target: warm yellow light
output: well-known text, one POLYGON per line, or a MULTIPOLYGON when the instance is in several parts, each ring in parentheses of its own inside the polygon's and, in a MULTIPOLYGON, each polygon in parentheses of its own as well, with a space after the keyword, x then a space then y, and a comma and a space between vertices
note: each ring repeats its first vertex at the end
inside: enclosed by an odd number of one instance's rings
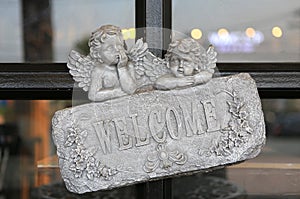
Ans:
POLYGON ((135 39, 136 35, 136 32, 135 28, 130 28, 129 30, 128 28, 129 35, 129 39, 135 39))
POLYGON ((229 35, 229 33, 227 29, 223 28, 222 28, 218 30, 218 35, 221 37, 225 37, 229 35))
POLYGON ((277 26, 275 27, 273 27, 272 32, 273 36, 277 38, 278 38, 282 37, 283 33, 281 28, 277 26))
POLYGON ((202 31, 199 29, 193 29, 191 32, 191 34, 192 38, 197 40, 200 39, 201 39, 202 35, 202 31))
POLYGON ((123 39, 125 40, 129 39, 129 31, 127 29, 123 29, 121 30, 123 35, 123 39))
POLYGON ((249 27, 250 28, 247 28, 245 32, 247 36, 247 37, 252 38, 255 36, 256 32, 253 28, 249 27))

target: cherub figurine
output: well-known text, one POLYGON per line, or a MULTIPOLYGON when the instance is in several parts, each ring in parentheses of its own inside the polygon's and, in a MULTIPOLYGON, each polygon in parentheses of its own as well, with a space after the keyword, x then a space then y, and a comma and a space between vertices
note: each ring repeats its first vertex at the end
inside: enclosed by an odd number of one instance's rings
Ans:
POLYGON ((169 73, 165 60, 155 56, 148 50, 148 45, 139 38, 130 50, 126 49, 122 34, 120 28, 112 25, 105 25, 93 32, 89 41, 90 53, 86 56, 84 56, 74 50, 70 53, 67 64, 69 71, 73 78, 83 90, 88 92, 88 98, 92 101, 104 101, 110 99, 115 98, 134 93, 138 89, 136 88, 143 90, 144 87, 151 86, 162 75, 169 73))
POLYGON ((217 54, 211 45, 206 52, 199 43, 194 40, 190 38, 187 38, 182 40, 177 40, 171 43, 169 47, 165 56, 168 66, 171 71, 171 73, 162 76, 156 80, 155 85, 156 88, 162 90, 166 90, 178 88, 182 88, 206 83, 212 78, 216 64, 216 56, 217 54))
POLYGON ((68 60, 67 65, 73 78, 83 90, 88 92, 88 98, 92 101, 104 101, 110 99, 132 94, 136 92, 149 91, 153 86, 157 89, 167 90, 168 89, 180 88, 205 83, 211 79, 216 65, 216 53, 211 46, 206 52, 196 41, 190 39, 186 39, 174 42, 170 44, 165 60, 155 56, 148 50, 148 45, 141 40, 143 39, 138 39, 131 49, 127 50, 123 38, 120 28, 112 25, 105 25, 93 32, 89 42, 90 52, 86 57, 75 51, 71 51, 68 60))
POLYGON ((92 33, 89 43, 90 51, 89 55, 84 56, 75 51, 71 51, 67 64, 68 68, 70 69, 70 73, 78 84, 84 91, 88 91, 88 98, 93 101, 103 101, 134 93, 137 87, 135 79, 135 71, 133 64, 128 59, 122 34, 120 28, 112 25, 104 25, 92 33))

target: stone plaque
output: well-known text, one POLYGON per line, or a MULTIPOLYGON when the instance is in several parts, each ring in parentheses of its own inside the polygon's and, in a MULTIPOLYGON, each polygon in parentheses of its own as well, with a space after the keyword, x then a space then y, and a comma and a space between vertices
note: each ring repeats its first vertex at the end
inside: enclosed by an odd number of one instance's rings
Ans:
POLYGON ((156 90, 128 95, 114 99, 86 104, 66 109, 56 112, 52 122, 53 130, 53 137, 57 150, 62 177, 69 191, 79 193, 110 189, 126 185, 182 174, 191 173, 212 168, 217 166, 230 164, 254 157, 259 153, 265 142, 265 127, 262 109, 255 82, 249 74, 243 73, 238 75, 214 78, 206 83, 187 88, 168 90, 156 90))
POLYGON ((171 41, 164 59, 154 56, 148 49, 148 45, 139 38, 130 49, 125 45, 120 27, 105 24, 93 32, 89 41, 90 52, 86 56, 71 50, 67 64, 70 73, 78 86, 88 93, 88 99, 93 102, 87 104, 59 111, 54 115, 52 123, 54 141, 57 147, 57 151, 61 173, 68 190, 77 193, 82 193, 113 188, 175 175, 191 173, 241 161, 255 157, 260 151, 265 141, 265 133, 264 120, 260 102, 255 83, 248 74, 241 74, 227 77, 213 78, 217 62, 216 53, 212 45, 206 50, 196 41, 191 38, 171 41))

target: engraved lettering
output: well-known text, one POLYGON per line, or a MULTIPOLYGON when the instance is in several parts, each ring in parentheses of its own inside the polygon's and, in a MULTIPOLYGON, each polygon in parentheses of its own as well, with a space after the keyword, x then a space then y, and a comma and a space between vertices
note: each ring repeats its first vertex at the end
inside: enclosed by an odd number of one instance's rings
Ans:
POLYGON ((176 140, 179 139, 179 133, 181 125, 181 122, 180 117, 178 112, 175 108, 171 107, 169 107, 168 109, 167 107, 166 114, 166 120, 167 128, 171 137, 172 138, 176 140), (175 133, 176 129, 175 131, 172 127, 173 126, 172 123, 171 112, 172 112, 174 116, 174 120, 177 125, 177 136, 175 133))
POLYGON ((163 118, 163 116, 162 111, 158 110, 154 110, 150 112, 149 117, 149 126, 150 132, 154 140, 159 143, 163 143, 166 139, 166 132, 164 131, 162 131, 165 125, 165 118, 163 118), (158 135, 161 134, 160 136, 158 135))
POLYGON ((104 121, 100 121, 92 124, 96 132, 96 134, 100 143, 101 148, 104 154, 110 153, 112 152, 111 148, 111 133, 109 129, 109 121, 105 121, 105 124, 104 121))
POLYGON ((142 146, 146 145, 150 143, 149 135, 146 131, 144 136, 142 136, 138 126, 137 115, 138 114, 134 114, 130 116, 132 120, 134 132, 134 134, 136 138, 136 146, 139 147, 137 146, 142 146))
POLYGON ((187 133, 187 137, 190 137, 197 134, 201 134, 204 132, 201 125, 200 117, 198 112, 197 105, 195 102, 191 102, 191 114, 189 114, 187 108, 183 107, 182 108, 183 113, 184 117, 185 126, 187 133))
POLYGON ((126 123, 126 121, 125 117, 120 117, 122 118, 118 118, 111 120, 114 122, 116 131, 117 132, 117 136, 119 143, 119 150, 125 150, 133 147, 132 138, 132 137, 128 135, 126 123))
POLYGON ((202 101, 201 102, 203 105, 206 119, 207 123, 207 132, 211 132, 216 131, 220 129, 220 124, 218 122, 216 115, 215 105, 215 101, 211 99, 212 100, 208 100, 202 101))

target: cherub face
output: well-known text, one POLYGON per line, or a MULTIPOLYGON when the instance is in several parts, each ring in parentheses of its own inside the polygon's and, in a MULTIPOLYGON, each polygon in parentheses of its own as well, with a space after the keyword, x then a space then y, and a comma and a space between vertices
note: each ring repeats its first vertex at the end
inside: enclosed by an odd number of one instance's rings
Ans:
POLYGON ((120 58, 120 53, 125 53, 124 44, 122 40, 119 36, 115 35, 108 35, 105 39, 103 43, 101 45, 100 55, 103 62, 109 65, 115 65, 119 62, 120 58))
POLYGON ((181 57, 177 55, 173 55, 170 60, 169 63, 170 68, 172 72, 176 77, 180 77, 189 76, 193 75, 194 73, 195 68, 197 68, 197 65, 193 62, 191 58, 187 57, 181 57))

